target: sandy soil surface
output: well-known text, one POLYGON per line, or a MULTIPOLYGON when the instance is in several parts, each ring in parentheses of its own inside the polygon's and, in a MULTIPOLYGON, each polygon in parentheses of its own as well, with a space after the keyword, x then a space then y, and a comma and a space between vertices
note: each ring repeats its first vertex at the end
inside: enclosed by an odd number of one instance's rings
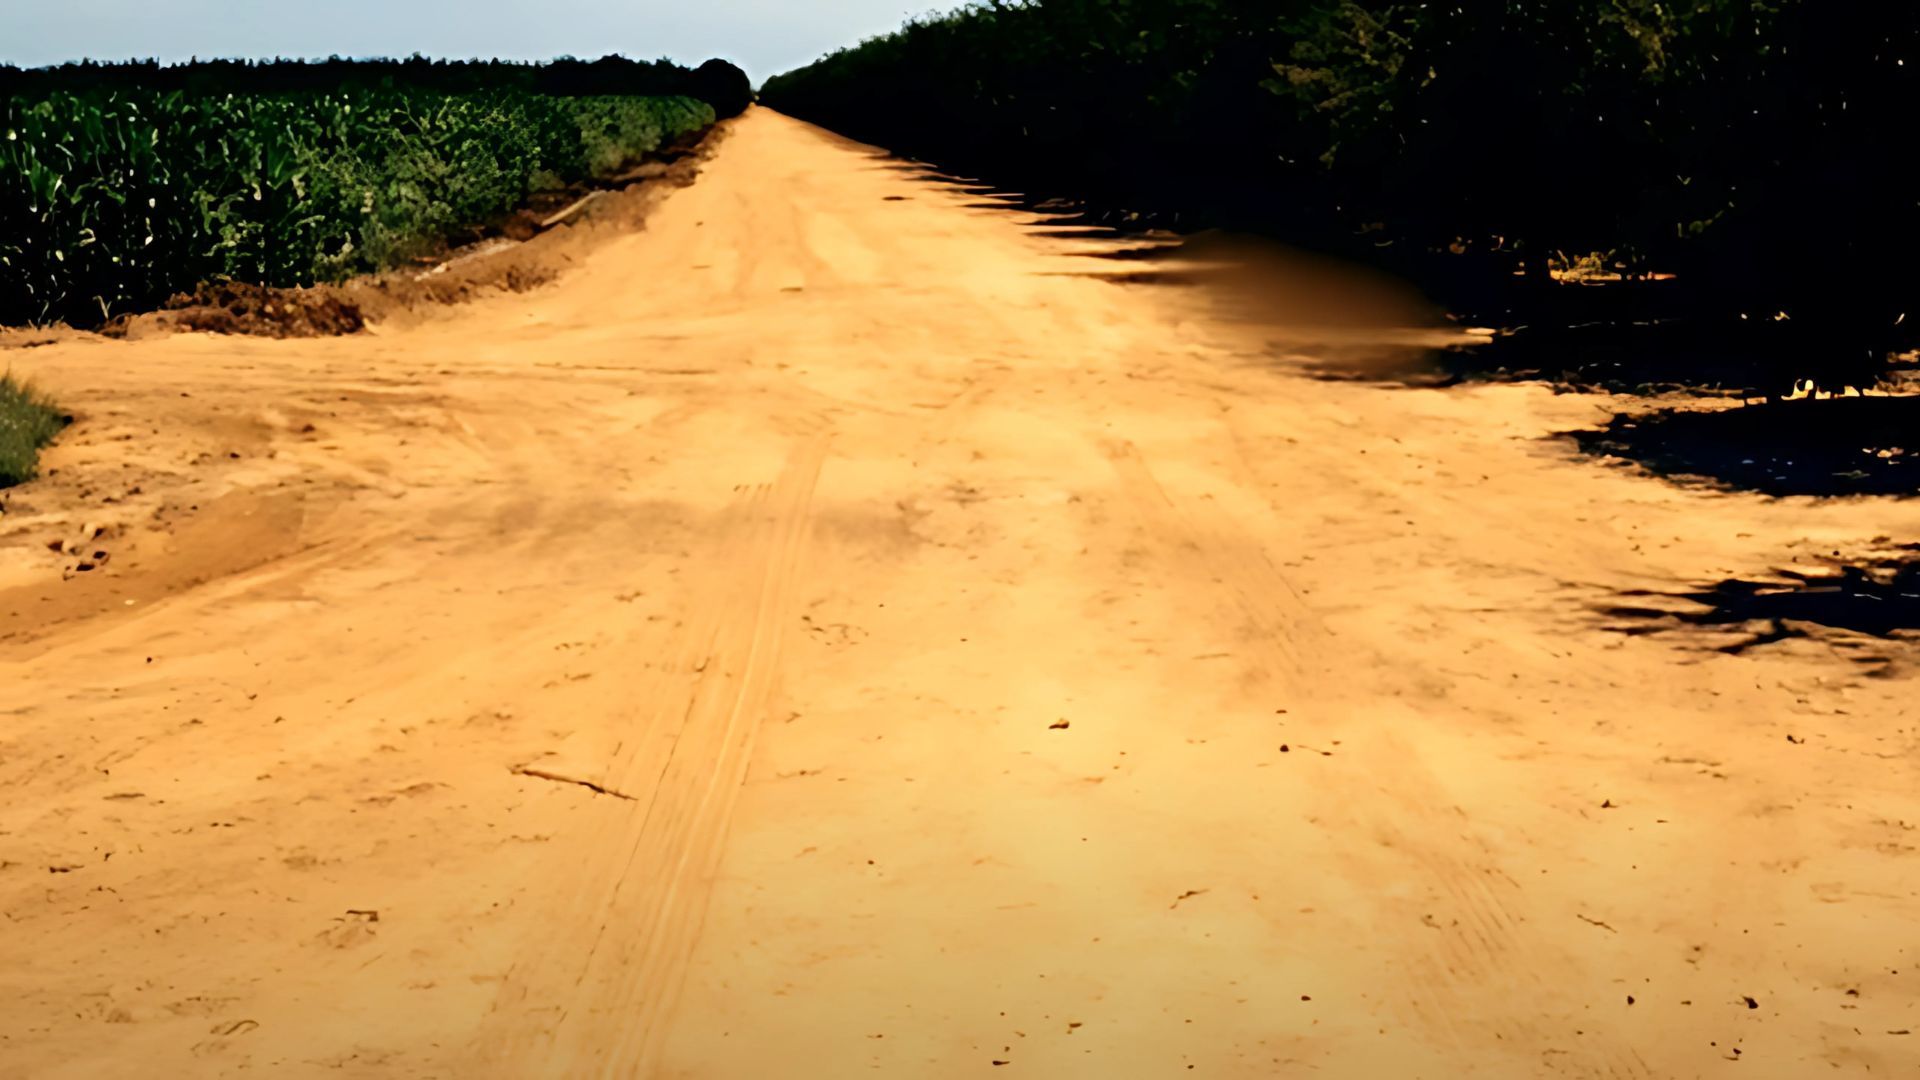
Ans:
POLYGON ((1599 611, 1630 590, 1683 587, 1920 531, 1920 505, 1711 495, 1584 459, 1552 433, 1603 421, 1606 400, 1514 385, 1420 390, 1308 378, 1312 365, 1445 337, 1416 299, 1338 268, 1299 262, 1262 324, 1237 320, 1204 290, 1100 281, 1134 268, 1081 240, 792 120, 750 112, 696 182, 551 286, 336 340, 66 338, 4 357, 80 414, 39 481, 9 493, 0 533, 0 1074, 9 1077, 1713 1077, 1908 1076, 1920 1069, 1920 738, 1905 658, 1863 666, 1818 636, 1727 655, 1687 636, 1620 634, 1599 611))

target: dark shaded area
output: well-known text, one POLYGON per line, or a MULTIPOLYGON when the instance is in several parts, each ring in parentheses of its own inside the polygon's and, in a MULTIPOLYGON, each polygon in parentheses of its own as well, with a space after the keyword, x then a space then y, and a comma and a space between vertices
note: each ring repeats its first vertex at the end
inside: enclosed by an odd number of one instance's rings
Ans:
POLYGON ((1116 284, 1184 288, 1191 288, 1204 283, 1197 275, 1163 271, 1127 271, 1098 273, 1082 271, 1055 271, 1050 273, 1056 276, 1064 276, 1089 278, 1116 284))
MULTIPOLYGON (((1179 250, 1181 245, 1163 242, 1164 243, 1136 243, 1092 253, 1093 257, 1115 261, 1146 261, 1165 260, 1171 252, 1179 250)), ((1121 239, 1131 239, 1122 235, 1121 239)))
POLYGON ((1093 240, 1126 240, 1130 235, 1113 230, 1090 226, 1033 229, 1033 235, 1047 238, 1093 240))
MULTIPOLYGON (((1205 286, 1214 318, 1261 328, 1281 337, 1339 330, 1341 338, 1384 338, 1450 327, 1439 308, 1408 283, 1363 264, 1255 236, 1212 230, 1181 236, 1165 232, 1120 232, 1102 229, 1076 231, 1036 228, 1035 234, 1086 242, 1062 248, 1062 254, 1078 260, 1089 256, 1112 267, 1088 272, 1088 276, 1111 281, 1205 286)), ((1414 355, 1425 356, 1432 346, 1419 346, 1414 355)))
POLYGON ((1239 325, 1266 342, 1269 360, 1315 377, 1335 381, 1363 381, 1406 386, 1435 386, 1454 381, 1441 362, 1444 344, 1459 336, 1440 309, 1406 281, 1359 263, 1255 236, 1211 230, 1182 235, 1160 230, 1119 231, 1097 227, 1060 228, 1058 215, 1029 225, 1030 234, 1057 240, 1062 269, 1050 272, 1125 286, 1186 289, 1213 322, 1239 325))
POLYGON ((1303 5, 1188 4, 1176 18, 1167 2, 1123 6, 1052 4, 979 6, 914 22, 899 34, 842 51, 816 65, 769 79, 760 97, 775 108, 913 158, 935 162, 950 176, 991 180, 976 195, 1018 190, 1024 208, 1071 210, 1077 223, 1122 229, 1227 227, 1274 232, 1304 244, 1315 235, 1336 246, 1347 230, 1320 211, 1328 204, 1318 178, 1270 154, 1273 139, 1298 127, 1281 101, 1258 86, 1274 75, 1271 49, 1248 36, 1256 26, 1271 30, 1282 8, 1303 5))
POLYGON ((1619 414, 1602 429, 1564 433, 1588 453, 1629 461, 1662 477, 1778 496, 1920 495, 1920 396, 1876 396, 1812 399, 1711 409, 1672 409, 1640 414, 1619 414))
POLYGON ((1595 392, 1642 395, 1672 393, 1764 399, 1785 398, 1817 375, 1821 389, 1869 389, 1887 384, 1915 366, 1910 357, 1878 357, 1851 365, 1819 364, 1825 342, 1818 331, 1793 321, 1742 319, 1675 318, 1655 321, 1597 322, 1529 327, 1500 333, 1484 344, 1449 350, 1434 359, 1453 381, 1544 381, 1564 388, 1595 392))
MULTIPOLYGON (((1832 363, 1826 327, 1792 319, 1699 316, 1693 291, 1671 280, 1557 285, 1540 298, 1541 323, 1498 331, 1487 341, 1447 348, 1430 347, 1396 350, 1385 363, 1381 353, 1346 351, 1317 358, 1307 369, 1321 379, 1422 386, 1475 382, 1544 382, 1561 389, 1639 395, 1678 393, 1763 399, 1787 397, 1817 375, 1829 390, 1877 388, 1917 368, 1915 354, 1861 357, 1856 364, 1832 363)), ((1185 234, 1141 228, 1126 230, 1099 224, 1096 216, 1055 213, 1028 225, 1033 236, 1109 242, 1104 249, 1079 249, 1073 253, 1143 267, 1131 274, 1089 274, 1123 283, 1210 285, 1226 299, 1222 313, 1242 321, 1325 320, 1324 312, 1348 306, 1315 279, 1341 266, 1337 279, 1350 282, 1364 264, 1255 236, 1208 230, 1185 234), (1314 269, 1310 274, 1281 269, 1294 262, 1314 269), (1313 297, 1303 305, 1291 293, 1313 297)), ((1423 313, 1403 304, 1401 325, 1472 326, 1471 320, 1457 314, 1442 320, 1440 304, 1423 313)), ((1002 210, 1002 204, 982 202, 969 207, 1002 210)), ((1021 208, 1038 214, 1032 199, 1021 199, 1021 208)), ((1376 292, 1386 277, 1374 273, 1371 286, 1376 292)))
POLYGON ((752 103, 754 95, 750 79, 742 69, 728 61, 716 58, 706 61, 692 72, 685 94, 711 104, 720 119, 738 116, 752 103))
POLYGON ((1881 640, 1920 640, 1920 545, 1906 545, 1886 557, 1848 564, 1832 557, 1818 571, 1780 570, 1764 580, 1729 579, 1694 589, 1673 592, 1637 591, 1623 594, 1655 603, 1611 605, 1600 609, 1614 631, 1635 635, 1687 633, 1709 637, 1715 650, 1734 655, 1783 640, 1818 637, 1855 654, 1856 663, 1886 666, 1891 660, 1884 649, 1871 649, 1847 636, 1821 633, 1834 630, 1881 640))
MULTIPOLYGON (((1920 100, 1920 7, 1851 0, 1691 0, 1678 4, 1585 0, 1490 0, 1436 5, 1363 0, 1132 0, 1124 4, 1037 0, 981 4, 931 16, 767 82, 766 103, 848 135, 1029 193, 1070 199, 1079 224, 1186 232, 1209 227, 1264 233, 1313 250, 1364 260, 1414 281, 1468 325, 1568 333, 1682 320, 1703 345, 1598 343, 1598 355, 1558 361, 1576 384, 1765 390, 1809 377, 1828 387, 1870 385, 1888 357, 1920 346, 1908 313, 1920 307, 1920 202, 1912 197, 1903 131, 1920 100), (1794 326, 1750 344, 1737 322, 1772 321, 1783 312, 1794 326)), ((1526 343, 1486 367, 1550 372, 1552 344, 1526 343)))

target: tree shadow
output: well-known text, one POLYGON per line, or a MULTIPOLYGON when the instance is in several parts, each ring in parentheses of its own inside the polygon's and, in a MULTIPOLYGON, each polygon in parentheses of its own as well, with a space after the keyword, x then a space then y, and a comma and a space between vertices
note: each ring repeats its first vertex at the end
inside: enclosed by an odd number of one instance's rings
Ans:
POLYGON ((1045 271, 1042 276, 1082 278, 1117 284, 1183 288, 1196 288, 1206 283, 1195 275, 1181 273, 1174 271, 1138 270, 1134 271, 1100 272, 1096 271, 1045 271))
MULTIPOLYGON (((1023 223, 1023 227, 1033 230, 1051 230, 1041 235, 1069 236, 1097 234, 1117 240, 1123 240, 1137 234, 1102 222, 1075 215, 1063 215, 1053 214, 1023 223)), ((1027 213, 1044 213, 1036 210, 1022 210, 1027 213)))
MULTIPOLYGON (((1657 321, 1526 328, 1500 333, 1481 344, 1455 349, 1435 360, 1456 382, 1542 382, 1566 389, 1592 392, 1633 394, 1690 393, 1717 396, 1749 390, 1754 379, 1750 357, 1725 334, 1696 323, 1657 321)), ((1777 391, 1784 393, 1788 385, 1784 381, 1777 391)))
POLYGON ((1621 595, 1649 602, 1609 605, 1598 609, 1611 631, 1635 636, 1681 634, 1695 639, 1700 649, 1735 655, 1791 639, 1817 639, 1835 648, 1857 663, 1887 674, 1894 660, 1886 644, 1920 640, 1920 545, 1906 545, 1881 558, 1849 563, 1828 557, 1817 571, 1778 570, 1761 580, 1734 579, 1674 592, 1635 590, 1621 595))
POLYGON ((1779 496, 1920 495, 1920 397, 1875 395, 1703 409, 1674 409, 1616 415, 1604 428, 1561 433, 1587 453, 1628 462, 1671 481, 1779 496))
POLYGON ((1642 395, 1685 393, 1700 396, 1765 397, 1790 393, 1798 381, 1815 373, 1832 386, 1872 387, 1913 367, 1911 360, 1835 359, 1836 335, 1823 334, 1803 324, 1700 316, 1621 320, 1591 321, 1517 328, 1435 358, 1455 382, 1505 382, 1535 381, 1577 391, 1642 395))
POLYGON ((1032 237, 1072 242, 1057 251, 1062 260, 1103 260, 1138 267, 1125 273, 1071 272, 1120 286, 1174 286, 1207 294, 1207 312, 1218 320, 1265 329, 1274 360, 1314 379, 1408 388, 1444 387, 1472 383, 1542 383, 1557 390, 1636 395, 1687 394, 1704 397, 1781 395, 1815 369, 1856 385, 1871 385, 1893 368, 1841 372, 1831 356, 1835 336, 1813 323, 1702 315, 1697 293, 1675 280, 1562 283, 1526 294, 1534 324, 1469 335, 1464 317, 1448 316, 1431 298, 1446 292, 1412 284, 1455 274, 1459 281, 1499 278, 1492 267, 1464 256, 1407 267, 1425 275, 1405 278, 1347 258, 1250 235, 1213 230, 1180 231, 1157 219, 1113 212, 1075 200, 1001 189, 904 159, 886 164, 927 184, 964 195, 967 209, 1020 215, 1011 221, 1032 237))
MULTIPOLYGON (((1132 244, 1128 246, 1104 250, 1075 254, 1083 254, 1090 257, 1113 261, 1143 261, 1148 262, 1168 259, 1171 252, 1179 250, 1181 245, 1176 242, 1159 242, 1161 243, 1132 244)), ((1118 239, 1132 240, 1130 236, 1123 234, 1118 239)))

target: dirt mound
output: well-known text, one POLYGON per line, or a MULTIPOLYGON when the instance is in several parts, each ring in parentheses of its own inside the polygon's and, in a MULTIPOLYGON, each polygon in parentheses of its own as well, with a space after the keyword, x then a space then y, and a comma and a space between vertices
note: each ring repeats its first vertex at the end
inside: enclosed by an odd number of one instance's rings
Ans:
POLYGON ((324 287, 309 289, 275 289, 239 282, 203 285, 192 293, 174 296, 167 304, 162 317, 181 330, 234 334, 238 333, 278 338, 334 336, 359 332, 367 323, 361 307, 340 297, 335 291, 324 287))

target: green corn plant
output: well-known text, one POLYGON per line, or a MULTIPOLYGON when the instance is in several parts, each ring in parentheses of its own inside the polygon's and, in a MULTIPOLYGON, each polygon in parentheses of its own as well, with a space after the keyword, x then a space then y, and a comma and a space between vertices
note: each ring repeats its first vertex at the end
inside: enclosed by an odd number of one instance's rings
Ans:
POLYGON ((295 287, 393 266, 522 203, 537 186, 607 176, 672 138, 713 124, 713 107, 690 98, 543 95, 507 86, 455 94, 389 87, 260 94, 157 92, 123 88, 100 92, 49 91, 31 100, 16 94, 0 103, 0 325, 63 321, 92 326, 125 311, 149 308, 202 282, 229 280, 295 287))

